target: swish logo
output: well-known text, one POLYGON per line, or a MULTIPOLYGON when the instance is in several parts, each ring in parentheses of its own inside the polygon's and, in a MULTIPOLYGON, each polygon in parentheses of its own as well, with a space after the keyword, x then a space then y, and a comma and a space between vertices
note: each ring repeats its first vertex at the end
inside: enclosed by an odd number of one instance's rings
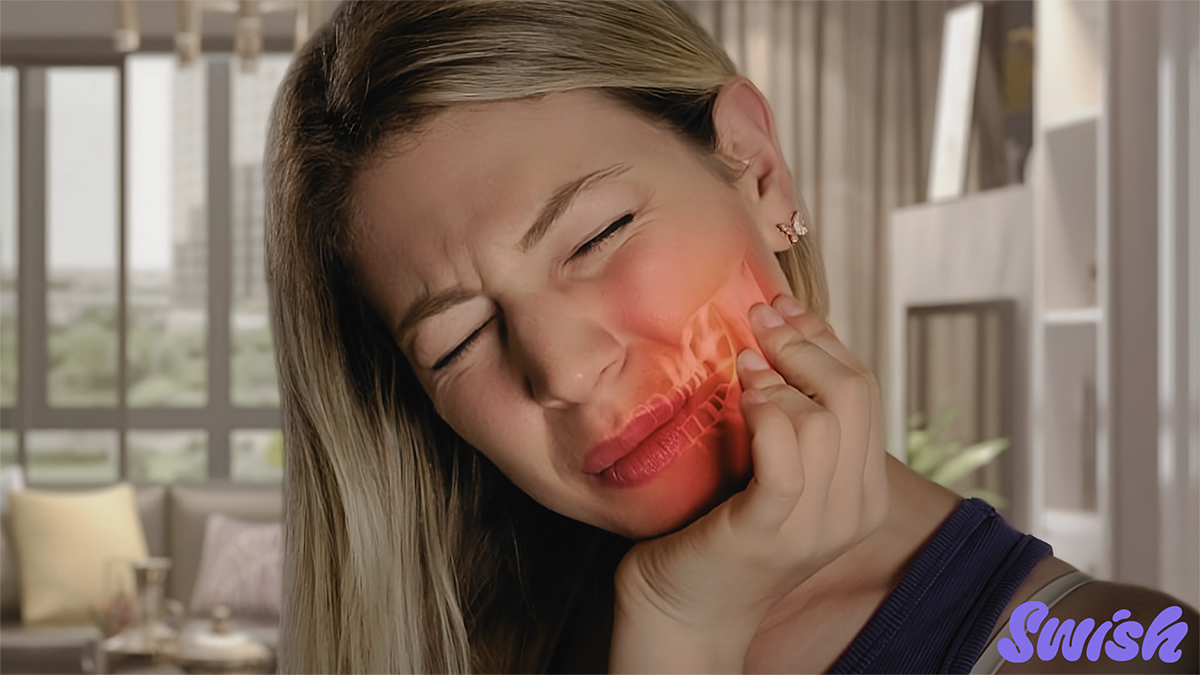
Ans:
POLYGON ((1111 660, 1123 662, 1131 660, 1139 655, 1148 662, 1156 653, 1163 662, 1174 663, 1183 656, 1178 646, 1187 633, 1188 625, 1179 621, 1183 610, 1177 605, 1162 610, 1146 629, 1137 621, 1129 620, 1131 611, 1120 609, 1097 627, 1095 619, 1087 618, 1077 623, 1072 619, 1047 618, 1049 612, 1046 604, 1038 601, 1028 601, 1020 605, 1011 614, 1008 625, 1011 638, 1002 638, 997 648, 1004 659, 1018 663, 1027 661, 1035 655, 1035 648, 1028 635, 1037 634, 1036 656, 1042 661, 1049 661, 1055 658, 1061 649, 1064 658, 1072 662, 1079 660, 1081 654, 1094 663, 1099 659, 1102 650, 1111 660))

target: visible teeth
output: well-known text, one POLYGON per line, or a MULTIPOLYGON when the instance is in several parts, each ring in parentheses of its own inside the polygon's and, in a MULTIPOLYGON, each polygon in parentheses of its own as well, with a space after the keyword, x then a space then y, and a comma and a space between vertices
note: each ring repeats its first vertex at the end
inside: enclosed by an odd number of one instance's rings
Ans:
POLYGON ((719 409, 713 400, 703 405, 696 411, 695 418, 700 421, 701 425, 706 428, 712 426, 716 422, 719 417, 719 409))
POLYGON ((684 371, 701 372, 701 382, 718 371, 724 373, 730 378, 734 377, 733 368, 736 352, 728 326, 729 322, 720 309, 715 303, 710 302, 698 310, 685 327, 682 337, 682 357, 679 365, 684 371))
POLYGON ((683 426, 683 431, 688 437, 690 441, 695 441, 704 432, 705 428, 696 417, 692 417, 687 420, 683 426))
POLYGON ((684 404, 688 395, 688 393, 677 388, 670 393, 671 410, 678 411, 684 404))
POLYGON ((725 405, 730 386, 727 382, 718 386, 715 391, 715 395, 712 401, 717 410, 721 410, 725 405))

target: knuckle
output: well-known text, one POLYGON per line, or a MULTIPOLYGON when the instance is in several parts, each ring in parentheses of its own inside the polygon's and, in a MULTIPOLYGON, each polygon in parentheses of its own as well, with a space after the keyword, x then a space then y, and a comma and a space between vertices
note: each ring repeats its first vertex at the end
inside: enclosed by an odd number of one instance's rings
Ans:
POLYGON ((872 395, 877 388, 877 384, 873 384, 873 378, 859 371, 852 371, 847 376, 840 379, 834 386, 832 395, 835 399, 857 407, 870 403, 872 395))
POLYGON ((795 331, 781 329, 777 329, 776 331, 767 336, 764 347, 775 354, 786 357, 794 354, 800 350, 807 344, 807 340, 800 334, 795 331))
POLYGON ((764 371, 758 371, 747 374, 744 379, 745 388, 765 390, 784 382, 783 377, 773 370, 768 370, 764 371))
POLYGON ((798 324, 798 328, 809 338, 814 338, 828 336, 837 341, 837 337, 830 323, 825 319, 814 314, 807 314, 800 318, 803 320, 798 324))
POLYGON ((821 331, 826 322, 819 316, 811 312, 807 312, 792 319, 791 323, 798 331, 806 335, 815 335, 821 331))
POLYGON ((833 412, 824 407, 814 406, 803 413, 802 418, 799 422, 805 431, 824 437, 837 436, 840 431, 838 419, 833 412))
POLYGON ((785 382, 778 382, 759 389, 772 401, 778 403, 786 399, 795 389, 785 382))
POLYGON ((771 492, 776 495, 791 496, 797 495, 803 491, 805 482, 803 476, 792 473, 781 472, 770 477, 771 492))

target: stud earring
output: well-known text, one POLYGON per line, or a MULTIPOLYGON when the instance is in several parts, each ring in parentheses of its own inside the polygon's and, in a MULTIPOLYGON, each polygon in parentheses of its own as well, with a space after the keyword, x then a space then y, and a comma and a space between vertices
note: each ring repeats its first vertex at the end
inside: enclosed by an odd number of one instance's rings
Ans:
POLYGON ((798 243, 800 237, 808 233, 808 229, 803 218, 798 211, 793 211, 789 223, 777 223, 776 228, 787 237, 792 244, 798 243))

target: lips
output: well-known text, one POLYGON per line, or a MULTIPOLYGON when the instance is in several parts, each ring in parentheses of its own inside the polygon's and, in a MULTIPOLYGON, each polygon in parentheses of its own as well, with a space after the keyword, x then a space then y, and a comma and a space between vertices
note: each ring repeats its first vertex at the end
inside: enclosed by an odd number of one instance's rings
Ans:
POLYGON ((584 460, 584 470, 615 484, 632 485, 647 481, 668 465, 718 421, 730 388, 730 381, 719 373, 711 373, 707 367, 666 396, 658 395, 635 411, 630 420, 619 434, 603 441, 589 451, 584 460))

